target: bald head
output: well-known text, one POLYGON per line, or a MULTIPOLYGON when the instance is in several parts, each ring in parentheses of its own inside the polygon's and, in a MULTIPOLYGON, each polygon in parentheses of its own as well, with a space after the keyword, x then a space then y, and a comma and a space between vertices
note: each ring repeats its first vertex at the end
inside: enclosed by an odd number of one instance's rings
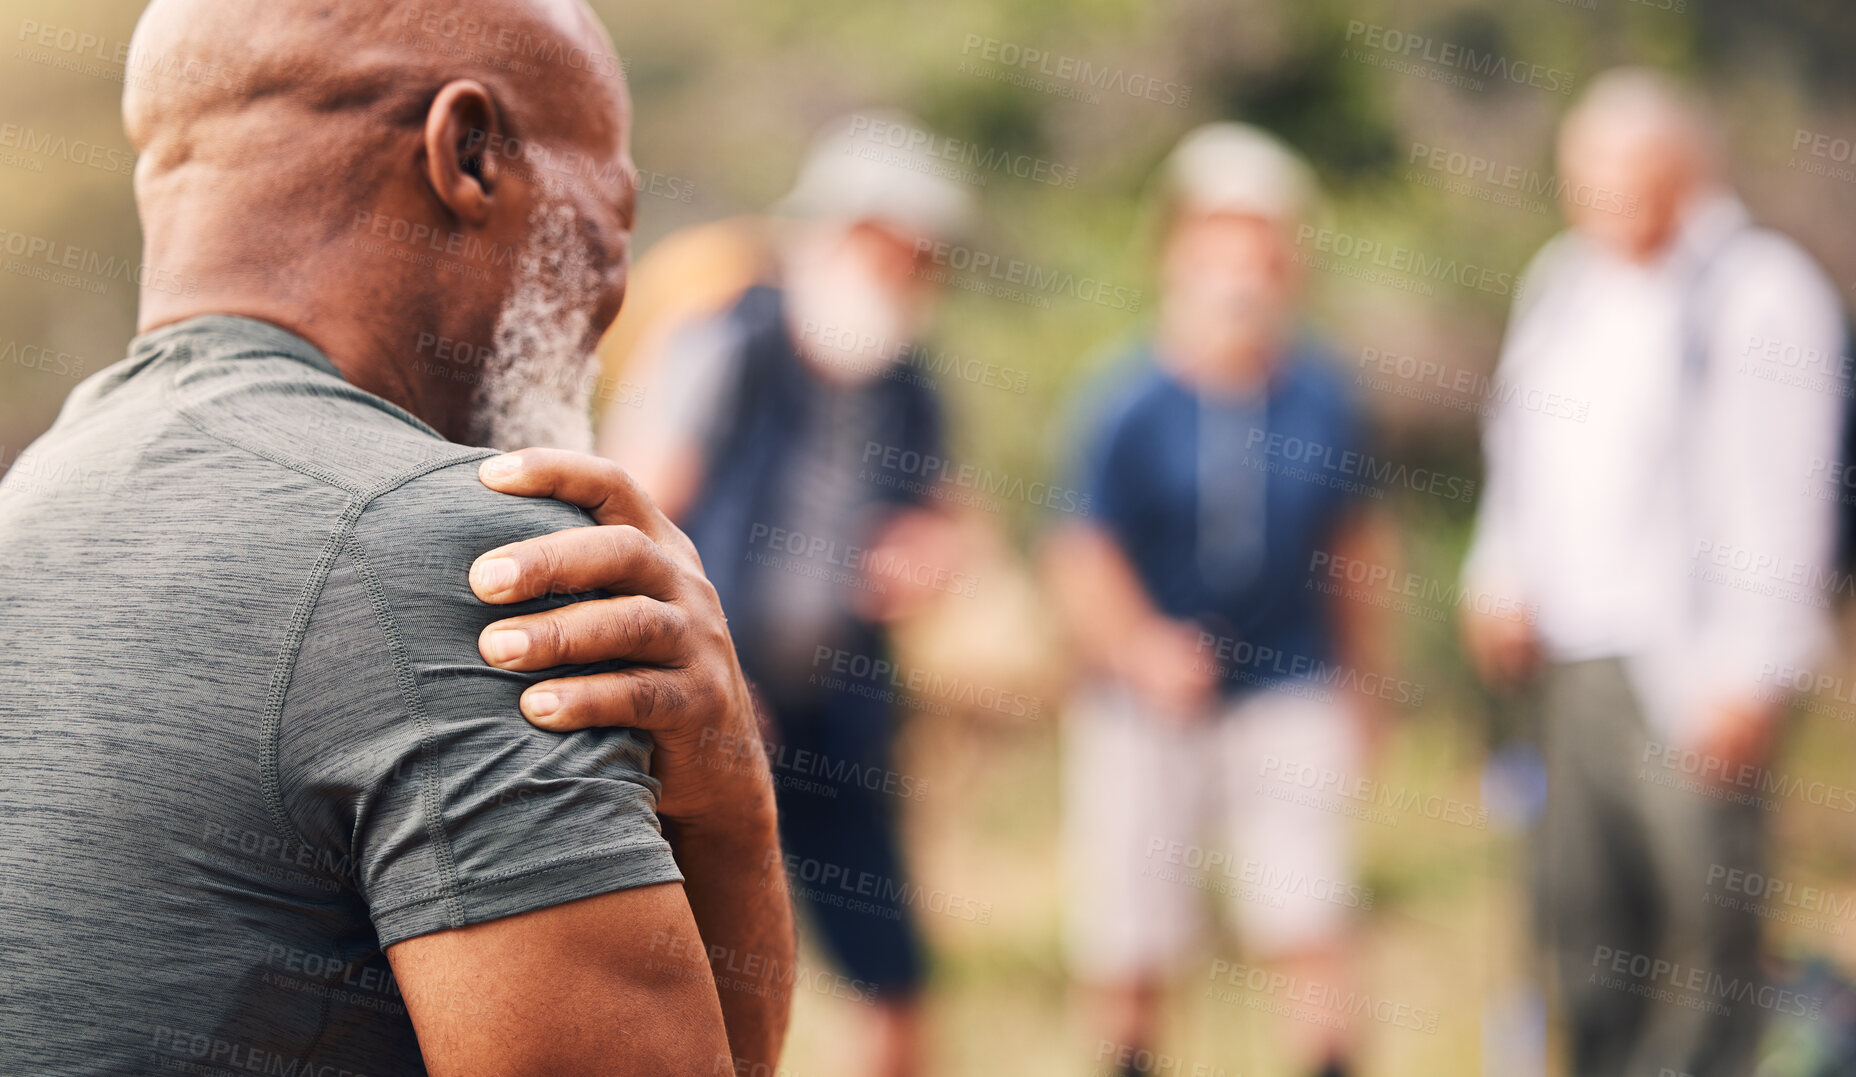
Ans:
POLYGON ((139 153, 136 187, 150 267, 201 285, 187 296, 145 287, 141 323, 144 330, 202 313, 240 313, 281 324, 319 345, 351 381, 406 407, 457 440, 580 443, 578 429, 556 438, 532 427, 584 421, 584 365, 622 295, 634 201, 634 175, 626 143, 629 107, 619 63, 609 38, 583 0, 153 0, 137 28, 124 104, 125 125, 139 153))
POLYGON ((1559 173, 1564 182, 1563 207, 1574 228, 1622 256, 1635 261, 1650 261, 1666 249, 1679 230, 1682 214, 1697 195, 1714 181, 1718 156, 1717 140, 1705 110, 1692 93, 1671 78, 1649 69, 1625 68, 1602 74, 1563 121, 1559 143, 1559 173))

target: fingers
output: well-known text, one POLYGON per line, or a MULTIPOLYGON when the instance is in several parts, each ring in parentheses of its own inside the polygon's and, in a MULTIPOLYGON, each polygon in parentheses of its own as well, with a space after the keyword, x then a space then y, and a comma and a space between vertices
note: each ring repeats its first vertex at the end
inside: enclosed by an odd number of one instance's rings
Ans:
POLYGON ((554 498, 587 509, 599 524, 635 526, 684 562, 700 567, 694 545, 657 507, 645 490, 619 465, 602 457, 556 449, 531 448, 485 460, 479 468, 480 481, 493 490, 518 496, 554 498))
POLYGON ((646 595, 667 600, 673 598, 680 576, 678 568, 663 548, 634 526, 620 525, 573 528, 495 549, 479 557, 470 570, 471 590, 483 601, 493 603, 515 602, 550 594, 574 594, 601 589, 646 595))
POLYGON ((544 681, 529 688, 520 699, 523 716, 540 728, 560 732, 593 727, 622 726, 652 731, 691 731, 691 714, 699 710, 714 717, 722 712, 701 699, 703 682, 686 671, 639 667, 620 671, 544 681))
POLYGON ((492 666, 515 671, 532 671, 566 665, 586 665, 614 659, 681 667, 689 657, 690 628, 687 613, 675 606, 647 597, 636 595, 578 602, 552 610, 496 622, 485 628, 479 638, 480 655, 492 666))
POLYGON ((670 524, 643 489, 617 464, 602 457, 556 449, 531 448, 485 460, 480 467, 480 481, 492 489, 517 496, 553 498, 587 509, 601 524, 630 524, 657 538, 670 524))

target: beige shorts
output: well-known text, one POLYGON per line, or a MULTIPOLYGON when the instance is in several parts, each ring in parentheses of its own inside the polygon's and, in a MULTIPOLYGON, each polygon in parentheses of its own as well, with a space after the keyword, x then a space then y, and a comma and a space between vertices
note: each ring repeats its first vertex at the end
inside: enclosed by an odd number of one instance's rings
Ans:
POLYGON ((1251 694, 1198 722, 1182 723, 1144 713, 1125 690, 1101 689, 1077 699, 1064 719, 1064 825, 1067 880, 1066 944, 1074 972, 1085 979, 1108 981, 1175 971, 1195 953, 1208 953, 1207 906, 1228 909, 1252 955, 1265 958, 1338 943, 1353 913, 1373 903, 1352 876, 1352 821, 1303 798, 1284 796, 1283 774, 1314 773, 1358 775, 1363 753, 1357 724, 1341 703, 1281 689, 1251 694))

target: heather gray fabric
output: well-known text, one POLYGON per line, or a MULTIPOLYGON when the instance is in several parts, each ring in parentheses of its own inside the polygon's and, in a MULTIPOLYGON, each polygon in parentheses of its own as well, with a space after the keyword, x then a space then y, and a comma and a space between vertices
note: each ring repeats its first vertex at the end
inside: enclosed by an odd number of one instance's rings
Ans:
MULTIPOLYGON (((213 315, 137 339, 128 358, 78 387, 55 426, 0 480, 0 616, 7 642, 0 689, 0 1073, 44 1075, 174 1072, 340 1077, 424 1072, 402 999, 381 949, 401 939, 681 876, 657 827, 647 736, 619 728, 555 736, 532 728, 518 714, 519 691, 545 675, 498 672, 481 663, 474 640, 489 621, 573 599, 490 608, 468 591, 469 562, 493 546, 590 522, 575 507, 496 494, 477 482, 475 463, 490 453, 449 443, 404 411, 349 386, 307 342, 262 322, 213 315)), ((481 1002, 461 995, 431 1000, 472 1014, 481 1002)))

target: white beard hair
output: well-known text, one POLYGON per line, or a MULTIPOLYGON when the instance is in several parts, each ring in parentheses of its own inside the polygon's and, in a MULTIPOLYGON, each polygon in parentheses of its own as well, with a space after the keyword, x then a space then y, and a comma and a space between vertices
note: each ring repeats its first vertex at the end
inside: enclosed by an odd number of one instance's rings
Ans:
POLYGON ((584 347, 596 303, 597 281, 590 250, 577 229, 578 216, 570 205, 543 201, 532 214, 527 244, 518 259, 517 277, 494 325, 492 354, 485 364, 472 407, 472 428, 476 442, 505 452, 538 445, 590 453, 595 440, 589 409, 598 367, 597 355, 584 347))

